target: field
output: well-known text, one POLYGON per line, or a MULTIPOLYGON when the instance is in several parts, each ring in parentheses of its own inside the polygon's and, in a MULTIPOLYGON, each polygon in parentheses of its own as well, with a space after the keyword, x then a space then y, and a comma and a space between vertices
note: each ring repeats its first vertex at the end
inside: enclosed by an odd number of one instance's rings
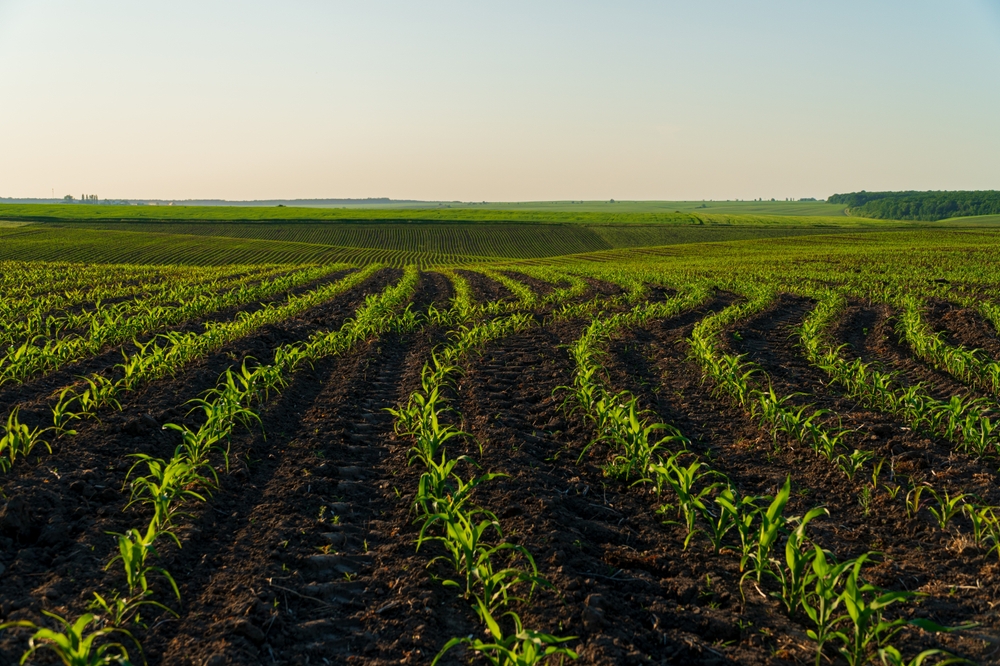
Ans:
MULTIPOLYGON (((96 636, 89 665, 127 650, 132 663, 220 666, 227 664, 440 663, 787 664, 939 663, 948 655, 995 664, 1000 652, 1000 422, 1000 231, 991 229, 837 228, 792 223, 764 225, 444 224, 191 224, 180 219, 138 223, 50 222, 0 229, 0 603, 0 664, 18 663, 38 627, 96 636)), ((53 634, 39 634, 28 663, 53 663, 53 634)))
POLYGON ((181 263, 191 265, 216 265, 251 262, 284 263, 379 262, 398 267, 413 264, 423 267, 472 263, 502 259, 534 259, 615 249, 823 234, 840 230, 822 226, 765 226, 627 225, 523 225, 270 223, 248 224, 214 223, 209 225, 190 223, 87 223, 78 225, 27 224, 9 229, 0 228, 0 259, 55 261, 153 263, 181 263))
POLYGON ((688 221, 692 219, 711 219, 716 216, 804 218, 821 217, 842 225, 853 222, 844 218, 846 206, 819 202, 588 202, 464 203, 460 202, 419 204, 415 203, 332 207, 309 206, 243 205, 236 206, 162 205, 22 204, 0 203, 0 219, 85 221, 90 220, 120 221, 131 220, 259 221, 264 220, 333 221, 376 220, 549 223, 584 222, 639 223, 688 221))

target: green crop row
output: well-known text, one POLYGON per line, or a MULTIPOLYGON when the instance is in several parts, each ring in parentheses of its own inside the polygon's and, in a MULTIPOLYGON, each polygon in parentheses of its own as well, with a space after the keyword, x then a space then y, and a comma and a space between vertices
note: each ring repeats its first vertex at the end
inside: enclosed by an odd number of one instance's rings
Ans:
POLYGON ((116 632, 128 637, 138 646, 127 626, 140 622, 140 611, 152 608, 175 614, 165 603, 157 600, 153 581, 162 578, 179 601, 180 592, 169 572, 155 563, 157 541, 168 538, 181 547, 175 526, 185 502, 205 501, 218 484, 218 476, 209 456, 219 453, 227 470, 229 463, 229 444, 233 430, 240 425, 248 426, 261 420, 255 409, 288 384, 289 378, 299 367, 332 355, 344 353, 358 343, 391 329, 412 330, 417 319, 408 308, 402 313, 397 312, 415 289, 418 273, 413 269, 407 271, 400 282, 377 295, 368 297, 363 307, 337 331, 314 333, 307 342, 281 346, 276 350, 274 363, 249 369, 245 363, 238 373, 228 368, 218 386, 195 402, 206 420, 196 429, 171 423, 163 427, 178 432, 183 440, 170 459, 159 459, 143 454, 133 454, 136 461, 128 473, 131 505, 145 506, 153 514, 144 529, 135 528, 117 536, 117 553, 106 566, 120 565, 125 578, 125 589, 95 594, 89 612, 71 620, 46 612, 62 626, 62 632, 44 628, 26 620, 0 625, 0 630, 15 627, 34 629, 28 651, 22 656, 22 663, 40 649, 50 650, 67 665, 82 666, 128 662, 128 650, 120 643, 95 644, 97 640, 116 632))
POLYGON ((859 358, 849 362, 841 355, 845 345, 835 346, 825 340, 823 333, 837 316, 845 310, 847 302, 843 295, 832 290, 816 293, 817 305, 800 327, 801 342, 810 361, 824 372, 850 396, 865 405, 899 417, 911 427, 937 433, 956 444, 963 451, 981 456, 990 453, 996 454, 1000 448, 1000 425, 985 414, 990 406, 979 400, 954 395, 947 401, 934 399, 920 383, 902 387, 897 376, 879 369, 859 358))
MULTIPOLYGON (((659 499, 668 491, 673 501, 661 505, 657 512, 667 515, 675 513, 677 522, 686 529, 685 549, 697 533, 706 532, 716 554, 729 549, 740 555, 741 583, 752 576, 758 584, 770 578, 777 589, 769 594, 779 599, 791 619, 804 615, 811 623, 806 635, 816 643, 816 665, 820 665, 826 644, 832 644, 849 665, 860 666, 877 653, 885 663, 903 663, 901 653, 892 643, 906 626, 917 626, 929 631, 953 630, 924 619, 889 618, 885 610, 893 604, 913 600, 923 595, 917 593, 886 591, 865 580, 861 572, 874 553, 839 562, 806 535, 809 522, 829 513, 824 507, 813 508, 798 518, 783 515, 792 490, 790 477, 774 497, 742 495, 732 481, 687 449, 688 441, 674 426, 650 421, 630 391, 610 392, 602 381, 601 350, 611 334, 623 326, 597 318, 570 349, 577 366, 566 403, 571 412, 579 409, 595 428, 597 440, 608 445, 614 455, 604 469, 608 475, 633 485, 652 484, 659 499), (783 558, 779 555, 784 538, 783 558)), ((942 651, 928 649, 916 657, 915 664, 942 651)))
POLYGON ((91 313, 86 334, 47 339, 36 344, 33 340, 11 349, 0 361, 0 384, 22 381, 34 375, 55 370, 69 363, 97 353, 107 345, 120 343, 143 333, 184 321, 229 307, 240 305, 307 283, 327 273, 328 269, 322 267, 303 270, 254 284, 243 279, 229 286, 229 290, 218 291, 211 285, 201 284, 189 287, 180 286, 170 294, 176 304, 169 306, 150 304, 124 304, 110 307, 98 314, 91 313))
POLYGON ((907 296, 901 299, 897 329, 918 358, 951 375, 960 381, 988 392, 1000 397, 1000 362, 989 358, 981 350, 970 350, 963 347, 948 344, 944 338, 944 333, 934 333, 921 314, 922 304, 915 296, 907 296))
POLYGON ((246 283, 254 283, 287 273, 285 269, 268 268, 263 270, 239 274, 231 279, 206 271, 192 280, 149 283, 139 286, 127 286, 118 293, 109 289, 101 289, 102 295, 94 297, 94 289, 86 295, 94 300, 75 307, 53 310, 49 298, 33 298, 34 307, 18 316, 10 318, 0 329, 0 346, 13 344, 12 349, 34 346, 40 340, 53 341, 66 337, 84 337, 94 328, 94 322, 124 319, 139 315, 154 307, 167 307, 179 305, 190 298, 197 290, 210 290, 214 292, 223 292, 246 283), (111 303, 104 303, 104 297, 110 295, 111 303), (121 298, 128 293, 134 294, 133 298, 121 298))
MULTIPOLYGON (((97 410, 109 406, 121 407, 118 398, 151 381, 175 374, 189 363, 219 349, 226 344, 244 337, 268 324, 277 323, 323 303, 362 283, 381 267, 375 265, 353 273, 338 281, 290 298, 280 305, 269 305, 251 313, 243 313, 232 321, 213 324, 203 333, 190 332, 186 333, 174 332, 159 335, 145 344, 136 342, 136 351, 130 354, 123 352, 123 362, 115 367, 120 376, 112 380, 99 373, 92 374, 80 383, 63 388, 50 406, 53 426, 46 429, 29 429, 19 422, 17 406, 9 416, 6 431, 13 444, 6 448, 0 444, 0 471, 6 471, 18 457, 25 457, 39 444, 50 447, 42 438, 51 431, 57 437, 76 434, 71 428, 75 421, 96 417, 97 410)), ((327 267, 333 273, 339 268, 327 267)))
POLYGON ((778 396, 762 369, 740 356, 724 352, 720 345, 719 336, 725 327, 752 314, 761 312, 774 302, 777 293, 769 287, 749 283, 742 288, 747 294, 747 300, 730 306, 718 313, 704 318, 694 327, 689 342, 692 356, 701 367, 704 374, 714 382, 716 392, 726 395, 776 438, 781 434, 807 445, 828 460, 835 461, 843 472, 851 479, 871 456, 857 449, 852 453, 839 453, 847 434, 842 428, 830 429, 823 424, 822 419, 830 414, 824 410, 814 410, 808 405, 796 408, 789 405, 792 396, 778 396), (765 378, 766 388, 760 389, 754 379, 758 374, 765 378))
MULTIPOLYGON (((486 641, 472 637, 455 637, 445 643, 433 663, 457 645, 465 645, 496 666, 529 666, 553 657, 577 659, 577 654, 563 644, 575 637, 561 637, 525 628, 519 614, 510 606, 515 602, 530 603, 532 593, 539 586, 552 587, 539 573, 535 560, 526 548, 506 540, 496 515, 473 502, 472 493, 479 486, 504 475, 500 473, 477 473, 475 461, 468 455, 449 457, 448 442, 472 436, 443 421, 441 416, 450 410, 444 392, 451 385, 465 356, 485 343, 521 331, 534 324, 534 319, 523 312, 481 323, 464 324, 452 333, 450 342, 432 352, 432 360, 422 368, 421 389, 411 394, 406 404, 391 411, 396 419, 396 432, 414 440, 409 455, 410 464, 418 463, 423 469, 413 504, 420 527, 416 548, 436 543, 444 554, 433 557, 427 566, 444 561, 454 573, 454 578, 443 579, 443 585, 455 588, 472 606, 490 636, 486 641), (460 465, 474 470, 468 479, 461 474, 460 465), (519 590, 528 589, 526 597, 519 590)), ((470 311, 457 302, 456 311, 470 311)), ((533 302, 524 292, 521 300, 533 302)), ((481 311, 491 310, 486 304, 481 311)))

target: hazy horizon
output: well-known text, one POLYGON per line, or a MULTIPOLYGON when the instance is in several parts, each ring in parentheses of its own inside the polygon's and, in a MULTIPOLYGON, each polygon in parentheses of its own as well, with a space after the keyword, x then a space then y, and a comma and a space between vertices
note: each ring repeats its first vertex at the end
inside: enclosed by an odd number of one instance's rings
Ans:
POLYGON ((824 6, 787 1, 678 3, 517 2, 498 5, 379 3, 138 3, 0 0, 0 196, 21 198, 89 194, 112 199, 175 199, 280 200, 385 197, 402 200, 511 202, 632 200, 679 201, 825 197, 838 191, 1000 189, 1000 86, 1000 0, 845 2, 824 6))

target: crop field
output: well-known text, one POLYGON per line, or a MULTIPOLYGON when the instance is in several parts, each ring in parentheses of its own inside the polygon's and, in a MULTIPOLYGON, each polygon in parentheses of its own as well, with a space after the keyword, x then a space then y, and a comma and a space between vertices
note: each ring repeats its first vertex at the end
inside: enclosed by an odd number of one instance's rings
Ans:
POLYGON ((32 225, 0 230, 0 259, 24 259, 58 261, 153 263, 181 263, 193 265, 215 265, 253 261, 273 263, 377 262, 399 267, 414 263, 422 267, 482 262, 501 258, 532 259, 628 248, 824 234, 837 230, 824 227, 781 226, 777 227, 703 227, 692 225, 626 225, 622 226, 544 225, 376 224, 275 224, 88 223, 67 227, 32 225))
POLYGON ((230 222, 220 235, 32 225, 0 229, 0 639, 0 663, 145 663, 190 666, 364 664, 879 664, 996 663, 1000 656, 1000 232, 990 229, 908 230, 671 242, 658 235, 625 247, 586 227, 607 246, 574 245, 501 227, 448 244, 422 227, 294 228, 276 238, 230 222))
POLYGON ((844 218, 845 205, 816 202, 590 202, 571 203, 559 202, 534 203, 482 204, 453 202, 428 205, 372 207, 252 206, 200 206, 196 205, 160 206, 53 204, 28 204, 0 203, 0 219, 27 221, 198 221, 202 222, 297 221, 330 222, 377 221, 496 223, 527 222, 547 224, 556 223, 669 223, 694 220, 723 220, 730 217, 759 217, 765 219, 779 217, 826 220, 838 224, 866 223, 863 218, 844 218))

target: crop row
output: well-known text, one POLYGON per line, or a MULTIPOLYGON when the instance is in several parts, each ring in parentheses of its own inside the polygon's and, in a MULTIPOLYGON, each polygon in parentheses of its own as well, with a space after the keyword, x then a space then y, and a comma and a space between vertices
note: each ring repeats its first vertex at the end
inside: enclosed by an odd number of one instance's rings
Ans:
POLYGON ((417 318, 408 308, 400 314, 401 305, 412 296, 417 280, 417 270, 407 270, 398 284, 375 296, 369 296, 353 318, 336 331, 313 333, 307 341, 276 348, 274 363, 249 369, 245 362, 240 371, 227 370, 217 386, 195 402, 206 420, 196 429, 169 423, 163 428, 178 431, 182 440, 170 459, 159 459, 143 454, 132 454, 136 462, 128 473, 130 493, 129 506, 141 506, 151 515, 147 523, 117 536, 117 553, 107 565, 121 564, 125 580, 124 590, 96 591, 89 612, 70 620, 45 612, 59 623, 63 632, 43 628, 27 620, 0 625, 0 629, 20 627, 35 630, 22 662, 38 649, 50 649, 66 664, 90 666, 129 659, 126 647, 120 643, 95 644, 96 640, 113 633, 124 634, 137 644, 129 627, 140 622, 140 611, 153 608, 176 615, 158 596, 152 583, 157 578, 165 580, 177 601, 181 601, 179 590, 168 570, 156 564, 156 542, 167 539, 182 547, 175 528, 184 506, 193 501, 206 501, 211 492, 218 487, 218 473, 210 458, 213 453, 222 457, 222 469, 228 469, 232 431, 238 426, 261 422, 255 407, 266 404, 272 393, 282 390, 299 367, 332 355, 345 353, 358 343, 389 330, 413 330, 417 318))
POLYGON ((25 338, 47 330, 43 324, 50 315, 59 316, 97 302, 118 300, 157 293, 180 284, 232 280, 244 275, 257 275, 264 277, 274 272, 275 268, 256 268, 248 270, 237 267, 192 268, 182 267, 164 269, 145 266, 124 266, 102 267, 97 270, 90 266, 74 265, 86 281, 82 283, 62 281, 48 282, 52 277, 50 267, 63 265, 14 262, 3 262, 15 277, 23 280, 23 284, 0 291, 0 323, 1 345, 16 338, 20 330, 25 338))
MULTIPOLYGON (((903 387, 897 376, 857 359, 849 362, 842 354, 844 346, 836 347, 826 341, 823 333, 847 307, 846 297, 835 291, 816 293, 818 304, 801 326, 801 340, 809 360, 823 371, 851 397, 865 405, 899 417, 911 427, 937 433, 956 444, 963 451, 981 456, 990 453, 996 454, 1000 445, 1000 427, 985 413, 988 406, 982 401, 954 395, 947 401, 935 399, 920 383, 903 387)), ((911 328, 908 332, 913 339, 926 331, 911 328)), ((933 344, 916 342, 920 346, 933 344)))
POLYGON ((917 357, 935 367, 951 375, 960 381, 983 390, 996 396, 1000 396, 1000 363, 978 350, 970 350, 964 347, 952 345, 946 342, 944 333, 934 333, 922 316, 922 302, 914 296, 907 296, 900 299, 900 310, 897 329, 917 357))
POLYGON ((338 281, 289 298, 283 304, 266 306, 251 313, 242 313, 232 321, 210 324, 204 333, 188 332, 171 332, 157 336, 145 344, 136 342, 136 351, 124 354, 123 362, 115 367, 121 374, 115 380, 98 373, 92 374, 80 383, 66 387, 59 392, 58 399, 49 406, 53 425, 47 429, 30 429, 19 422, 17 407, 10 413, 5 430, 8 441, 6 445, 0 439, 0 470, 10 467, 18 457, 26 457, 37 445, 50 446, 43 438, 50 431, 58 437, 75 434, 70 428, 77 421, 94 417, 99 409, 109 406, 120 406, 118 399, 124 394, 154 380, 173 375, 191 362, 221 348, 226 344, 244 337, 266 325, 283 321, 331 299, 362 283, 381 267, 375 265, 353 273, 338 281))
POLYGON ((0 229, 0 259, 13 258, 29 261, 45 261, 130 264, 180 264, 194 266, 245 264, 285 264, 290 265, 344 263, 361 264, 380 263, 396 267, 411 265, 422 267, 457 265, 489 261, 490 257, 434 253, 418 250, 401 250, 334 246, 295 242, 120 231, 111 231, 31 225, 14 229, 0 229))
MULTIPOLYGON (((526 628, 512 604, 530 604, 532 594, 538 586, 552 587, 539 572, 533 556, 525 547, 507 540, 495 514, 473 502, 473 490, 505 474, 497 472, 477 473, 478 465, 470 455, 450 455, 447 443, 472 437, 441 418, 452 410, 445 394, 460 371, 460 363, 472 350, 488 342, 516 333, 534 324, 534 319, 523 312, 482 322, 467 323, 452 332, 448 343, 436 349, 421 371, 421 388, 409 396, 407 403, 392 411, 397 433, 414 441, 408 455, 410 464, 419 464, 422 470, 413 504, 419 526, 416 549, 435 543, 443 554, 431 558, 428 568, 442 562, 452 573, 441 582, 455 589, 470 604, 489 635, 486 641, 471 636, 453 638, 445 643, 434 662, 453 647, 463 644, 497 666, 527 666, 555 656, 576 659, 578 655, 563 644, 574 637, 561 637, 526 628), (518 590, 527 588, 526 596, 518 590)), ((456 298, 455 311, 468 313, 474 309, 456 298)), ((534 302, 534 297, 520 292, 522 301, 534 302)))
POLYGON ((52 298, 32 298, 32 307, 9 319, 0 327, 0 345, 14 344, 13 349, 18 349, 19 345, 30 346, 41 340, 50 340, 71 335, 82 337, 80 332, 91 329, 94 322, 126 318, 158 306, 168 306, 184 303, 193 291, 207 289, 223 291, 242 284, 264 280, 288 272, 283 269, 270 268, 248 273, 241 272, 229 278, 218 271, 205 270, 193 279, 123 286, 117 289, 97 288, 85 293, 86 302, 73 306, 64 305, 59 309, 52 309, 52 298))
MULTIPOLYGON (((649 415, 639 408, 637 398, 628 391, 613 392, 607 388, 600 360, 603 347, 611 335, 626 324, 622 321, 596 319, 570 349, 577 366, 567 403, 571 413, 579 410, 595 429, 595 439, 581 452, 581 459, 593 443, 602 442, 613 452, 605 468, 606 474, 632 485, 651 485, 658 499, 669 493, 671 501, 663 503, 656 511, 667 516, 674 513, 686 532, 685 549, 697 533, 706 533, 716 554, 731 550, 740 556, 741 583, 752 576, 758 585, 769 579, 776 589, 769 594, 781 601, 790 618, 807 620, 807 636, 816 643, 816 664, 820 664, 826 644, 836 645, 838 653, 852 666, 866 663, 874 651, 888 664, 904 664, 901 652, 892 644, 903 628, 911 624, 933 632, 950 630, 925 619, 890 619, 885 612, 890 605, 918 598, 918 593, 886 591, 865 580, 862 569, 876 554, 871 552, 838 563, 834 555, 809 539, 806 526, 813 520, 829 513, 824 507, 813 508, 800 517, 784 516, 791 489, 790 477, 775 496, 750 496, 742 494, 734 482, 688 449, 688 439, 673 426, 649 421, 649 415)), ((917 656, 915 664, 941 651, 930 649, 917 656)), ((685 304, 679 300, 674 303, 680 311, 685 304)))
POLYGON ((690 342, 692 356, 700 365, 704 374, 714 382, 716 392, 726 395, 776 438, 782 434, 805 444, 827 459, 835 462, 848 477, 852 478, 869 458, 865 452, 841 453, 847 433, 840 428, 831 430, 821 421, 829 414, 822 410, 814 410, 808 405, 797 407, 790 406, 791 396, 778 396, 768 378, 764 389, 759 388, 753 377, 764 374, 760 368, 743 357, 725 352, 721 347, 719 336, 726 326, 767 308, 775 300, 776 292, 769 287, 751 284, 742 286, 748 299, 702 319, 693 329, 690 342))
POLYGON ((35 341, 26 341, 0 358, 0 384, 22 381, 31 376, 50 371, 99 352, 105 345, 121 343, 146 332, 185 321, 232 306, 241 305, 312 281, 330 272, 330 266, 307 269, 254 283, 244 279, 228 286, 228 290, 218 290, 218 285, 204 284, 180 286, 171 292, 170 297, 174 304, 168 306, 151 303, 126 303, 110 306, 102 311, 87 313, 87 331, 81 335, 72 335, 35 341))

